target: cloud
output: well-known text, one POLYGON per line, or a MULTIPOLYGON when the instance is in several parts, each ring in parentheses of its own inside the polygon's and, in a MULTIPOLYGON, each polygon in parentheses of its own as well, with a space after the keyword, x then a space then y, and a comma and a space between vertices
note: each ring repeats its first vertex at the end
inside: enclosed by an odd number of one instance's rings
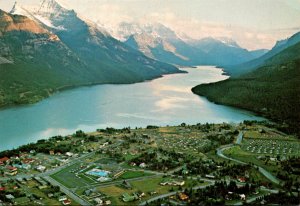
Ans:
POLYGON ((86 5, 84 10, 80 12, 82 13, 81 14, 86 16, 93 21, 97 22, 97 21, 102 23, 102 24, 107 26, 114 27, 118 25, 118 23, 125 21, 131 21, 133 20, 132 16, 129 15, 126 10, 117 4, 113 3, 98 4, 94 3, 96 4, 90 4, 86 5))
MULTIPOLYGON (((274 45, 277 40, 284 39, 299 31, 300 18, 300 0, 263 0, 244 1, 234 0, 194 0, 187 4, 180 0, 152 0, 148 1, 142 0, 58 0, 74 9, 82 16, 95 22, 100 22, 101 25, 111 32, 117 29, 117 25, 121 22, 129 22, 138 21, 143 23, 152 22, 158 22, 163 24, 174 30, 182 37, 190 37, 196 39, 207 37, 228 37, 237 41, 241 46, 249 49, 270 48, 274 45)), ((14 1, 0 1, 0 8, 10 11, 14 1)), ((39 0, 19 0, 19 3, 23 5, 38 4, 39 0)))
POLYGON ((300 28, 296 27, 283 29, 261 30, 256 29, 252 29, 239 26, 225 25, 218 23, 210 21, 202 21, 192 18, 188 19, 180 17, 171 11, 166 10, 162 13, 156 12, 150 13, 146 19, 142 19, 140 22, 149 22, 149 21, 161 23, 172 29, 182 36, 187 36, 193 39, 199 39, 207 37, 226 37, 234 39, 241 46, 250 50, 265 48, 269 49, 273 47, 277 40, 284 39, 290 36, 300 30, 300 28))

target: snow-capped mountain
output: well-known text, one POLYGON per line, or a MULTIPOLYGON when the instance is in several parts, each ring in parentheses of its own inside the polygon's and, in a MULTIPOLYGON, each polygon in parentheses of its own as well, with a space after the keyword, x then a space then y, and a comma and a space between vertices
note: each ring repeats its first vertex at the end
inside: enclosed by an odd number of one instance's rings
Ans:
POLYGON ((165 62, 178 65, 190 65, 191 63, 187 57, 177 52, 177 50, 176 45, 169 41, 163 39, 159 37, 154 37, 151 35, 145 33, 141 33, 139 34, 131 35, 124 43, 131 47, 140 51, 144 53, 146 56, 165 62))
POLYGON ((236 64, 247 61, 257 57, 262 52, 256 52, 255 54, 247 50, 240 47, 234 40, 225 37, 217 38, 212 38, 210 37, 198 40, 194 40, 189 38, 183 34, 178 35, 176 32, 160 23, 156 23, 141 25, 143 24, 124 22, 118 25, 119 27, 113 35, 118 36, 119 39, 126 39, 124 42, 128 45, 143 52, 146 56, 170 63, 180 65, 194 65, 198 64, 221 65, 229 65, 236 64), (186 41, 182 40, 179 36, 185 36, 186 41))
POLYGON ((139 34, 143 34, 143 33, 153 37, 154 38, 158 38, 166 40, 177 39, 179 38, 175 32, 169 28, 160 23, 145 23, 145 24, 134 22, 121 22, 118 26, 117 28, 112 28, 108 29, 111 34, 116 38, 122 41, 126 40, 129 36, 139 34))
POLYGON ((28 7, 21 5, 20 5, 16 2, 10 13, 15 14, 24 15, 38 22, 51 29, 59 30, 63 30, 68 29, 64 27, 71 27, 75 26, 71 24, 70 20, 75 16, 76 16, 76 13, 72 10, 67 9, 62 6, 55 0, 42 0, 40 4, 34 6, 28 7))

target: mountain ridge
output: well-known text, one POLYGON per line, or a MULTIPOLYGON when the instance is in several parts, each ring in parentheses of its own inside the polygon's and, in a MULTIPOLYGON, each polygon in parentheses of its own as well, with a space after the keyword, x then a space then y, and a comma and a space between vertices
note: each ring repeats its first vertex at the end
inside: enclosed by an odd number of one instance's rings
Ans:
POLYGON ((274 56, 282 51, 287 48, 299 42, 300 42, 300 32, 296 33, 290 37, 284 40, 277 41, 273 48, 269 51, 263 55, 250 61, 240 64, 231 66, 227 66, 223 69, 232 76, 238 76, 254 70, 265 63, 266 60, 274 56))
POLYGON ((119 39, 125 39, 124 42, 128 45, 139 50, 149 57, 172 64, 184 66, 205 65, 229 65, 236 64, 248 61, 258 57, 264 54, 263 51, 249 51, 240 47, 236 42, 229 38, 221 38, 217 39, 210 37, 197 40, 184 41, 171 29, 161 24, 153 24, 141 25, 137 23, 122 22, 119 29, 114 35, 119 37, 119 39), (166 48, 167 44, 172 50, 166 48))
POLYGON ((198 85, 192 89, 193 93, 206 97, 211 101, 218 103, 246 109, 265 116, 273 120, 285 123, 282 129, 283 130, 290 133, 297 133, 300 137, 300 86, 300 42, 290 46, 265 60, 265 61, 262 65, 255 69, 237 77, 232 77, 224 81, 215 83, 198 85))
POLYGON ((159 77, 165 74, 181 72, 174 66, 151 59, 102 32, 92 25, 81 20, 73 10, 69 10, 65 13, 56 14, 55 18, 49 13, 53 27, 45 24, 41 21, 37 21, 37 15, 46 17, 46 13, 31 13, 30 18, 20 15, 10 14, 1 10, 0 13, 11 22, 17 22, 21 19, 22 21, 18 27, 7 27, 7 20, 0 21, 0 28, 6 32, 1 32, 0 45, 0 106, 3 106, 36 102, 58 91, 62 88, 83 85, 106 83, 134 83, 159 77), (28 29, 26 25, 32 25, 28 29))

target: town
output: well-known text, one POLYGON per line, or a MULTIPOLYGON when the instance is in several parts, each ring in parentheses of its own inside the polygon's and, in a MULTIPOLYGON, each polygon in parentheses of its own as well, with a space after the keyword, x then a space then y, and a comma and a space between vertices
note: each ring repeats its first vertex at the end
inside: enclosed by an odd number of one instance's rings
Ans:
POLYGON ((299 204, 300 196, 300 141, 295 137, 284 133, 277 129, 275 123, 251 121, 246 121, 238 124, 206 124, 188 125, 184 123, 178 126, 159 127, 150 125, 145 128, 101 129, 91 133, 80 131, 68 136, 56 136, 0 153, 0 205, 26 205, 30 204, 41 205, 185 205, 208 204, 212 205, 272 204, 299 204))

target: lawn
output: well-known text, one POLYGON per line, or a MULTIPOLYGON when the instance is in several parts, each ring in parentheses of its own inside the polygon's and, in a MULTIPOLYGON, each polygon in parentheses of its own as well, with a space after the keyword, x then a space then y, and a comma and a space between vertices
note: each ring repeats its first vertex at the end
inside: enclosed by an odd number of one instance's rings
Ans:
MULTIPOLYGON (((133 189, 126 189, 115 185, 113 186, 103 187, 99 188, 100 192, 101 192, 109 196, 112 201, 113 206, 114 205, 127 205, 138 204, 138 201, 126 203, 125 203, 119 198, 125 193, 131 194, 134 192, 141 191, 145 193, 147 195, 141 200, 144 201, 153 197, 148 194, 148 192, 151 192, 156 191, 157 195, 162 194, 168 193, 171 188, 171 186, 162 186, 158 184, 164 179, 161 177, 157 177, 152 179, 134 181, 130 181, 131 186, 132 185, 133 189)), ((173 187, 176 188, 178 187, 173 187)))
POLYGON ((144 171, 126 171, 126 172, 122 174, 119 178, 124 179, 130 179, 140 177, 146 176, 150 176, 153 175, 149 173, 145 173, 144 171))
POLYGON ((65 168, 58 172, 52 175, 51 176, 51 177, 65 186, 69 188, 73 188, 78 187, 89 185, 91 182, 91 180, 87 180, 86 178, 82 178, 78 177, 73 173, 72 174, 71 170, 78 170, 81 164, 77 163, 65 168))
MULTIPOLYGON (((100 192, 101 192, 109 196, 112 201, 113 206, 114 205, 136 205, 140 202, 142 202, 159 195, 169 193, 171 189, 177 190, 180 188, 177 186, 161 186, 160 183, 165 179, 162 177, 153 177, 155 178, 145 180, 141 180, 129 181, 133 189, 127 189, 120 187, 116 185, 98 188, 100 192), (119 198, 125 193, 131 194, 134 192, 138 192, 136 191, 141 191, 145 193, 146 195, 147 196, 143 197, 141 201, 129 202, 130 203, 125 203, 119 198), (152 196, 148 193, 156 191, 158 193, 152 196)), ((183 188, 186 186, 190 187, 198 185, 206 185, 209 183, 205 182, 200 184, 201 183, 196 183, 191 180, 187 180, 185 186, 183 186, 183 188)))
POLYGON ((233 147, 224 151, 224 155, 237 159, 244 162, 251 163, 257 165, 266 169, 274 174, 276 174, 276 173, 278 169, 275 163, 270 162, 270 160, 268 164, 265 164, 265 162, 256 158, 259 155, 255 154, 249 153, 242 150, 239 146, 234 146, 236 147, 233 147))

